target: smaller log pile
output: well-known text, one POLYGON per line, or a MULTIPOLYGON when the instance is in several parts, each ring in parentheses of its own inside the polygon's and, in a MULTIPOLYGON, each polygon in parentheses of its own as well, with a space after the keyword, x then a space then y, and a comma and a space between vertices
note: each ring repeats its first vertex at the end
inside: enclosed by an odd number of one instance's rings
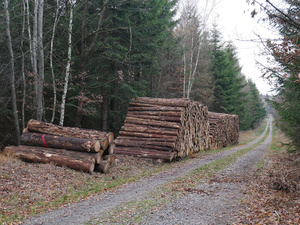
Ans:
POLYGON ((206 106, 201 103, 179 98, 173 99, 155 98, 139 97, 131 101, 128 110, 127 116, 118 137, 115 141, 116 145, 115 154, 122 154, 131 155, 144 158, 160 159, 166 161, 171 161, 174 159, 183 157, 208 148, 208 128, 209 124, 207 115, 208 111, 206 106))
POLYGON ((65 127, 30 119, 21 136, 21 146, 9 146, 4 149, 4 154, 8 155, 12 155, 25 161, 43 163, 52 163, 59 166, 65 166, 73 169, 91 173, 95 171, 104 173, 108 173, 110 169, 115 164, 114 145, 114 133, 95 130, 72 127, 65 127))
POLYGON ((222 148, 228 146, 238 144, 239 136, 239 123, 238 116, 236 115, 230 114, 218 113, 208 112, 209 122, 210 125, 209 130, 209 149, 213 150, 222 148))

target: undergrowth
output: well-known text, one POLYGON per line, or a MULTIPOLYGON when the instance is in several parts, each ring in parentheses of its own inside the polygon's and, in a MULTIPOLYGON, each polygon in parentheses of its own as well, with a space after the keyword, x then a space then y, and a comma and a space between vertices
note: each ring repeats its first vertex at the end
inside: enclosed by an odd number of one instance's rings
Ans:
POLYGON ((287 153, 285 146, 286 139, 281 131, 274 129, 274 133, 272 143, 264 160, 260 162, 257 168, 256 175, 250 183, 248 187, 245 191, 245 199, 243 202, 244 209, 239 212, 236 224, 300 224, 300 154, 287 153))

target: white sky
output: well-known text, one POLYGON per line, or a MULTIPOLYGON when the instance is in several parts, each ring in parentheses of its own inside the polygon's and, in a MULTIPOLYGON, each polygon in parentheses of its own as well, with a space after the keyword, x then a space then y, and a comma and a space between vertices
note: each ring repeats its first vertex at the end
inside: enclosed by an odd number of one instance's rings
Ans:
MULTIPOLYGON (((254 9, 246 3, 246 0, 217 0, 217 5, 214 9, 213 13, 210 18, 210 21, 216 23, 223 36, 223 41, 231 41, 237 48, 238 56, 240 60, 239 61, 242 67, 242 72, 247 78, 251 78, 256 84, 257 87, 261 94, 273 94, 270 92, 272 88, 268 83, 268 81, 261 78, 262 74, 261 69, 256 64, 256 60, 263 63, 267 62, 264 57, 260 56, 262 45, 251 41, 246 40, 258 39, 255 33, 260 35, 263 39, 270 38, 274 38, 277 36, 270 31, 266 24, 258 23, 256 19, 251 18, 250 12, 254 9)), ((203 1, 204 5, 206 0, 199 1, 200 8, 203 1)))

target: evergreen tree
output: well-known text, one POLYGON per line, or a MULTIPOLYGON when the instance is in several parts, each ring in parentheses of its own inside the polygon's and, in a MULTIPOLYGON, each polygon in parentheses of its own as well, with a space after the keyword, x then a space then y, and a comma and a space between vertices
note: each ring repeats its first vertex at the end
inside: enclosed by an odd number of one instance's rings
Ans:
POLYGON ((230 44, 223 46, 220 42, 219 32, 215 30, 213 34, 212 47, 212 51, 211 72, 214 79, 215 84, 214 95, 214 101, 213 108, 210 110, 213 111, 223 113, 236 114, 240 116, 243 114, 244 108, 242 98, 244 94, 241 91, 243 87, 242 82, 244 78, 239 76, 241 71, 235 51, 234 47, 230 44))
POLYGON ((250 128, 254 129, 257 124, 265 117, 266 113, 265 109, 258 90, 256 87, 255 83, 251 80, 250 79, 246 81, 246 85, 243 90, 243 92, 248 94, 244 96, 243 100, 245 107, 244 113, 243 114, 240 118, 240 129, 242 130, 246 130, 250 128))

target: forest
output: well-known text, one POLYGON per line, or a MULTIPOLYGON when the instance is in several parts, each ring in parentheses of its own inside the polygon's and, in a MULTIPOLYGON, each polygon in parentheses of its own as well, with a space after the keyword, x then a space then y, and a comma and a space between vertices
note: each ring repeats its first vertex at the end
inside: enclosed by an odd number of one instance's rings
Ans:
MULTIPOLYGON (((60 125, 81 127, 113 132, 117 135, 126 116, 128 105, 132 98, 141 97, 187 98, 201 102, 211 111, 239 115, 240 130, 252 129, 266 114, 260 94, 253 81, 245 77, 241 70, 235 46, 231 43, 223 41, 217 25, 210 27, 207 21, 210 11, 200 13, 193 1, 182 2, 177 0, 150 0, 146 1, 132 0, 59 1, 29 0, 5 0, 1 5, 0 43, 1 52, 0 59, 0 149, 7 145, 14 145, 19 143, 20 134, 31 118, 60 125)), ((288 134, 293 129, 291 137, 297 140, 295 135, 300 134, 299 116, 290 113, 299 112, 299 103, 291 106, 291 102, 299 101, 299 33, 299 2, 291 0, 286 0, 288 8, 282 11, 268 1, 260 6, 269 23, 280 30, 283 37, 281 42, 268 41, 266 47, 281 69, 267 68, 265 76, 270 79, 277 79, 277 95, 273 104, 281 121, 280 125, 288 134)), ((251 1, 248 7, 259 2, 251 1)))

